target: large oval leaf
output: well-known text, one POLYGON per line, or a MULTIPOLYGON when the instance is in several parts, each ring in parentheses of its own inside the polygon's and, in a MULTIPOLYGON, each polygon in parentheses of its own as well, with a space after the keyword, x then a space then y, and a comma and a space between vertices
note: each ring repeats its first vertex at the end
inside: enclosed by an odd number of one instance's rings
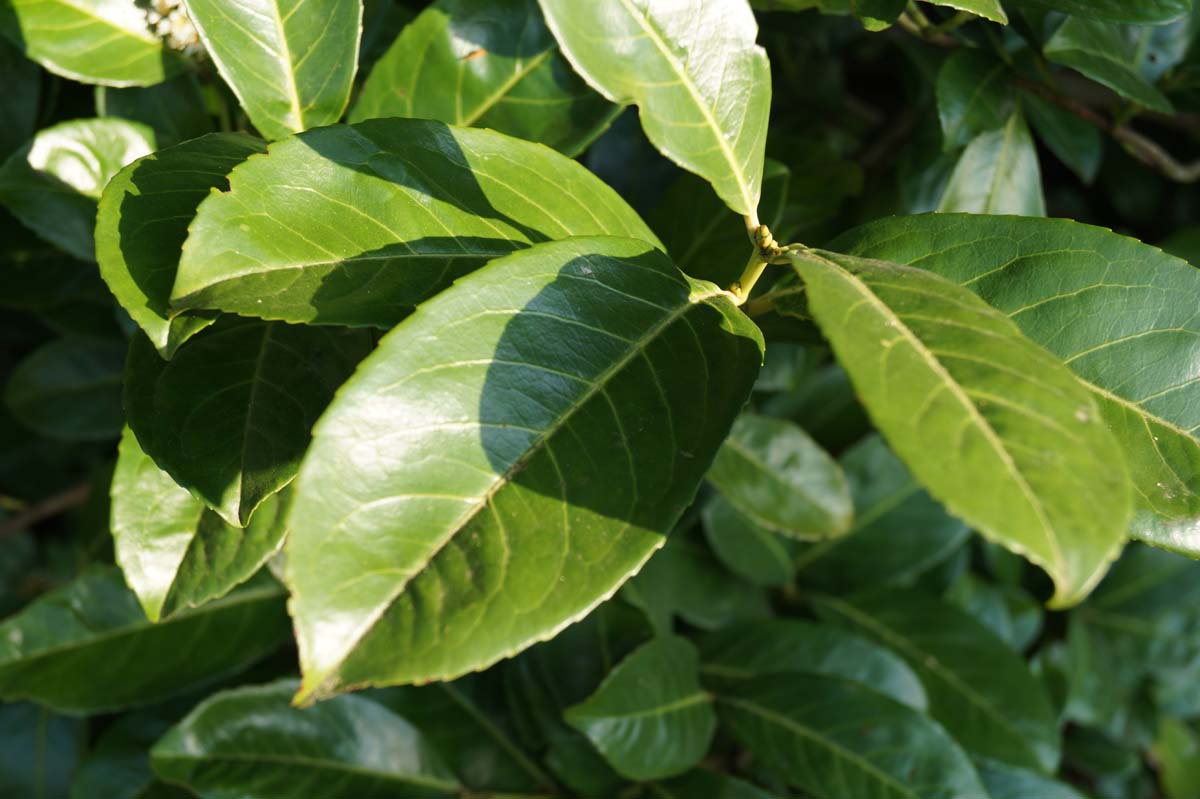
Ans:
POLYGON ((144 337, 135 337, 125 368, 125 408, 127 419, 142 448, 181 485, 192 491, 233 526, 245 526, 260 503, 293 480, 309 440, 309 432, 337 389, 371 348, 367 332, 226 317, 188 342, 169 363, 162 360, 144 337))
POLYGON ((761 334, 733 305, 731 296, 709 284, 690 282, 652 245, 622 238, 582 238, 537 245, 463 279, 388 334, 319 421, 299 479, 286 560, 304 676, 301 700, 364 683, 399 683, 448 678, 487 665, 551 635, 605 599, 648 558, 683 511, 747 395, 761 362, 761 334))
POLYGON ((669 158, 712 183, 719 196, 735 211, 757 222, 767 125, 771 99, 771 75, 766 53, 755 44, 757 25, 753 13, 745 0, 688 0, 665 4, 642 0, 580 3, 576 0, 540 0, 546 19, 568 58, 584 78, 613 102, 639 105, 643 126, 650 141, 669 158))
POLYGON ((97 258, 102 275, 116 299, 142 329, 163 357, 170 357, 181 343, 212 322, 212 315, 173 315, 169 311, 169 300, 187 228, 201 201, 214 189, 228 188, 227 173, 251 155, 266 149, 260 141, 246 135, 216 133, 150 154, 125 167, 108 183, 100 200, 95 231, 97 258))
POLYGON ((1045 44, 1043 50, 1046 58, 1050 61, 1076 70, 1132 101, 1153 110, 1169 114, 1174 110, 1170 100, 1138 69, 1144 55, 1143 30, 1127 29, 1115 24, 1069 16, 1045 44))
POLYGON ((1048 572, 1055 583, 1054 606, 1065 606, 1080 601, 1099 580, 1124 543, 1131 506, 1129 479, 1119 446, 1102 422, 1092 396, 1057 359, 1024 337, 1013 322, 968 291, 930 272, 890 263, 825 252, 803 251, 792 258, 806 285, 809 308, 853 380, 869 413, 898 455, 936 498, 989 538, 1029 558, 1048 572))
POLYGON ((272 507, 260 509, 246 529, 232 527, 168 476, 142 451, 133 432, 126 428, 122 437, 111 489, 111 527, 116 559, 151 622, 221 596, 256 573, 281 544, 285 533, 286 502, 268 500, 272 507))
POLYGON ((1137 491, 1131 535, 1160 546, 1200 555, 1200 370, 1200 320, 1195 313, 1195 298, 1200 296, 1200 273, 1188 263, 1135 240, 1072 221, 938 215, 885 220, 859 228, 841 237, 835 246, 855 254, 920 266, 965 286, 1011 318, 1025 334, 1064 360, 1092 394, 1104 420, 1122 445, 1137 491))
POLYGON ((183 251, 173 296, 177 308, 207 308, 285 321, 390 327, 455 279, 490 260, 541 241, 577 235, 620 235, 657 243, 657 239, 620 197, 579 164, 540 146, 486 131, 421 120, 387 119, 315 130, 271 146, 268 156, 252 158, 230 174, 230 192, 214 195, 201 204, 183 251))
POLYGON ((643 781, 675 776, 696 766, 707 752, 716 728, 716 717, 712 707, 712 697, 699 685, 699 658, 694 646, 683 637, 658 637, 641 647, 616 666, 596 691, 583 702, 566 709, 564 717, 570 724, 585 734, 618 772, 631 779, 643 781))
POLYGON ((351 121, 393 116, 435 119, 454 125, 487 127, 519 138, 541 142, 572 156, 578 154, 607 126, 620 109, 590 89, 572 70, 561 54, 556 41, 546 27, 536 0, 438 0, 418 16, 400 35, 371 71, 349 117, 351 121))
POLYGON ((930 699, 930 715, 941 723, 965 749, 984 756, 1050 773, 1057 768, 1061 748, 1056 716, 1044 687, 1016 652, 979 622, 955 607, 914 592, 893 590, 873 593, 850 601, 822 595, 814 601, 820 614, 854 628, 897 653, 919 674, 930 699))
POLYGON ((84 575, 58 591, 46 595, 0 625, 0 699, 26 698, 67 713, 89 714, 156 702, 240 671, 282 644, 288 637, 283 588, 269 579, 259 580, 200 609, 184 612, 155 626, 148 622, 134 594, 125 587, 117 569, 103 569, 84 575))
POLYGON ((941 727, 918 712, 853 682, 815 675, 779 674, 727 685, 718 696, 718 711, 733 737, 785 781, 820 799, 984 799, 988 796, 966 755, 941 727))
POLYGON ((122 342, 81 338, 64 338, 43 345, 21 361, 8 378, 4 392, 4 402, 16 418, 31 429, 47 437, 68 441, 111 441, 119 435, 122 424, 120 389, 121 374, 126 348, 122 342))
POLYGON ((357 55, 362 26, 362 0, 245 0, 232 4, 224 0, 186 0, 187 10, 209 54, 257 129, 266 137, 274 140, 306 129, 336 122, 346 108, 357 66, 357 55))
POLYGON ((90 119, 69 121, 42 130, 26 145, 12 154, 0 168, 0 201, 26 226, 46 240, 85 262, 94 260, 93 231, 95 227, 97 204, 105 185, 121 168, 155 149, 154 135, 146 126, 117 119, 90 119))
POLYGON ((323 799, 429 799, 459 796, 459 784, 416 728, 378 703, 360 696, 343 696, 300 711, 287 704, 297 685, 290 680, 264 686, 241 688, 216 694, 204 701, 152 748, 152 768, 162 777, 208 795, 306 799, 319 796, 323 799))
POLYGON ((0 31, 24 51, 26 56, 52 72, 77 81, 115 86, 153 85, 182 68, 182 61, 150 27, 147 14, 149 7, 130 0, 8 0, 0 5, 0 31))

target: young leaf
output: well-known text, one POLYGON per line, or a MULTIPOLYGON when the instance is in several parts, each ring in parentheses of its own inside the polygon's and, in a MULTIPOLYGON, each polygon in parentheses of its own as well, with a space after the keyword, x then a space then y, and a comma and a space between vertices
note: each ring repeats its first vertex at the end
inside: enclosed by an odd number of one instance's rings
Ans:
POLYGON ((1047 571, 1055 582, 1054 607, 1068 606, 1082 599, 1101 577, 1123 544, 1131 508, 1130 481, 1116 440, 1102 424, 1093 397, 1058 360, 1020 334, 1016 324, 965 289, 925 270, 832 253, 801 251, 792 260, 806 284, 809 307, 887 441, 934 497, 990 539, 1023 555, 1047 571), (990 489, 978 491, 981 479, 990 489))
POLYGON ((459 796, 460 785, 416 728, 378 703, 361 696, 343 696, 300 711, 287 703, 297 686, 293 681, 280 681, 268 685, 240 688, 215 694, 199 705, 155 745, 151 753, 153 770, 165 779, 183 784, 206 795, 271 797, 275 799, 301 799, 318 796, 328 799, 356 799, 369 796, 392 796, 419 799, 459 796))
POLYGON ((519 138, 543 143, 574 157, 605 129, 620 109, 596 93, 572 72, 543 20, 536 0, 438 0, 407 27, 373 68, 351 112, 350 121, 392 116, 436 119, 449 124, 490 128, 519 138))
POLYGON ((1076 16, 1111 20, 1119 22, 1146 24, 1163 23, 1179 18, 1190 12, 1193 7, 1193 0, 1010 0, 1016 5, 1048 8, 1076 16))
POLYGON ((786 782, 823 799, 861 799, 868 796, 883 799, 981 799, 987 795, 967 756, 941 727, 918 712, 853 682, 817 675, 776 674, 728 685, 717 697, 720 717, 734 738, 786 782))
POLYGON ((488 261, 545 240, 578 235, 620 235, 657 243, 655 236, 619 196, 579 164, 543 147, 484 130, 451 127, 426 120, 388 119, 314 130, 273 145, 266 157, 249 159, 229 175, 230 190, 202 202, 183 250, 172 300, 177 309, 207 308, 283 321, 391 327, 419 304, 488 261))
POLYGON ((4 402, 14 416, 31 429, 47 437, 67 441, 110 441, 119 435, 122 424, 120 389, 121 375, 126 349, 123 342, 70 337, 45 344, 23 359, 11 373, 5 386, 4 402))
POLYGON ((154 150, 155 142, 152 131, 145 126, 116 119, 88 119, 65 122, 42 130, 26 145, 12 154, 0 168, 0 201, 27 227, 46 240, 81 260, 94 261, 93 231, 95 227, 97 203, 106 184, 122 167, 154 150))
POLYGON ((849 530, 853 515, 853 507, 845 477, 837 463, 797 425, 788 421, 744 413, 735 423, 728 438, 719 451, 707 478, 734 507, 757 525, 799 539, 815 539, 835 537, 849 530))
POLYGON ((288 638, 283 588, 269 580, 259 580, 219 600, 152 626, 147 620, 133 593, 125 587, 116 568, 87 573, 63 588, 46 595, 0 625, 0 697, 6 700, 27 698, 65 713, 90 714, 153 703, 238 672, 269 653, 288 638))
POLYGON ((798 545, 795 541, 760 526, 740 512, 724 497, 717 495, 706 504, 703 513, 704 529, 708 543, 721 561, 733 572, 743 579, 760 586, 782 586, 791 582, 795 575, 794 562, 798 545))
POLYGON ((963 146, 979 135, 1002 128, 1011 117, 1014 100, 1011 72, 1003 60, 984 50, 969 48, 955 52, 947 58, 938 73, 936 84, 937 105, 943 136, 943 146, 947 151, 963 146))
POLYGON ((362 0, 251 0, 230 4, 224 0, 185 0, 189 17, 197 29, 207 51, 256 128, 268 139, 278 139, 300 131, 338 121, 347 105, 356 70, 362 19, 362 0))
POLYGON ((929 706, 926 692, 914 671, 895 654, 871 641, 833 626, 819 626, 808 621, 773 619, 767 621, 727 628, 702 639, 702 673, 706 680, 716 679, 722 684, 731 680, 746 680, 771 674, 794 673, 799 680, 810 674, 821 675, 852 681, 921 712, 929 706))
POLYGON ((1200 346, 1200 325, 1192 298, 1200 295, 1200 272, 1184 261, 1110 231, 1068 221, 954 216, 926 216, 877 222, 844 235, 834 246, 857 255, 919 265, 966 287, 1013 319, 1023 333, 1067 362, 1097 402, 1103 419, 1123 447, 1137 491, 1131 535, 1151 543, 1189 553, 1200 553, 1200 440, 1200 376, 1194 366, 1200 346), (1150 363, 1158 365, 1151 369, 1130 367, 1150 363))
POLYGON ((111 487, 111 526, 116 559, 149 619, 155 622, 179 610, 200 605, 221 596, 256 573, 281 544, 285 533, 286 501, 266 500, 270 504, 260 509, 246 529, 231 526, 175 482, 143 452, 131 430, 125 428, 111 487))
POLYGON ((181 69, 182 61, 150 27, 147 15, 148 7, 131 2, 106 2, 102 0, 10 0, 0 5, 0 32, 25 53, 26 57, 39 63, 51 72, 76 81, 114 86, 145 86, 158 83, 181 69))
POLYGON ((963 544, 969 535, 969 528, 928 495, 878 435, 870 435, 845 453, 839 461, 849 482, 855 508, 855 522, 845 536, 805 546, 794 558, 794 567, 805 584, 836 591, 908 582, 946 558, 963 544))
POLYGON ((616 104, 638 104, 647 138, 668 158, 712 183, 718 195, 737 213, 757 221, 771 93, 771 75, 766 52, 755 44, 758 23, 745 0, 690 0, 664 5, 642 0, 579 3, 574 0, 539 0, 548 24, 573 65, 588 82, 616 104))
POLYGON ((309 432, 337 389, 371 348, 369 336, 363 331, 309 327, 227 316, 188 342, 169 363, 163 361, 144 337, 134 337, 125 370, 125 409, 128 422, 145 452, 178 483, 197 495, 231 525, 244 527, 259 504, 293 480, 309 440, 309 432))
POLYGON ((619 664, 587 700, 565 710, 566 721, 586 735, 619 773, 633 780, 660 779, 680 774, 697 765, 707 751, 717 726, 711 696, 701 689, 699 682, 699 658, 693 645, 685 639, 673 636, 657 638, 641 647, 619 664))
POLYGON ((1139 72, 1140 47, 1131 32, 1118 25, 1073 16, 1068 18, 1046 43, 1042 51, 1048 60, 1076 70, 1127 98, 1149 109, 1169 114, 1174 110, 1169 99, 1139 72))
POLYGON ((116 299, 148 336, 162 357, 170 358, 179 345, 212 322, 215 314, 170 314, 169 300, 187 228, 199 204, 214 189, 227 189, 227 173, 251 155, 266 150, 261 141, 242 134, 215 133, 149 154, 122 169, 108 184, 100 200, 95 231, 97 256, 100 272, 116 299))
POLYGON ((1035 678, 1019 655, 981 624, 955 607, 912 591, 892 590, 863 595, 851 601, 823 595, 814 601, 819 615, 849 626, 892 650, 909 664, 921 678, 929 698, 929 712, 967 751, 1052 774, 1057 768, 1061 747, 1055 714, 1042 684, 1035 678))
POLYGON ((61 717, 32 703, 0 703, 0 795, 8 797, 36 797, 40 799, 67 799, 71 778, 85 749, 86 729, 84 720, 61 717))
POLYGON ((356 685, 444 679, 475 670, 548 637, 608 596, 654 552, 687 505, 746 397, 761 363, 761 334, 716 286, 689 281, 653 246, 624 238, 575 238, 521 251, 461 280, 391 332, 346 385, 317 425, 298 483, 286 560, 304 676, 299 700, 311 700, 356 685))
POLYGON ((1012 214, 1030 216, 1044 216, 1046 211, 1036 147, 1022 114, 1015 111, 1001 129, 979 134, 966 148, 955 167, 945 188, 938 207, 939 212, 957 211, 984 214, 1012 214))

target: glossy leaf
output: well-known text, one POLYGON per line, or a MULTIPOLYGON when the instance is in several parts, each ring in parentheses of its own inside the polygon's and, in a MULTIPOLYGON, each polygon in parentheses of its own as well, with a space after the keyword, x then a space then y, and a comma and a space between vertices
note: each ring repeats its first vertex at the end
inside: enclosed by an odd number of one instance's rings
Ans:
POLYGON ((1138 43, 1129 32, 1114 24, 1077 17, 1069 17, 1044 45, 1043 52, 1048 60, 1069 67, 1106 86, 1124 97, 1150 109, 1166 113, 1174 111, 1171 102, 1150 82, 1139 73, 1138 62, 1140 55, 1138 43))
POLYGON ((742 414, 735 423, 729 437, 720 449, 707 478, 736 509, 759 526, 800 539, 818 539, 838 536, 848 530, 853 516, 853 507, 845 477, 837 463, 799 426, 787 421, 751 414, 742 414))
POLYGON ((1015 767, 989 760, 977 762, 977 769, 991 799, 1063 799, 1086 799, 1083 795, 1071 787, 1059 781, 1050 779, 1034 771, 1015 767))
POLYGON ((0 36, 0 72, 6 76, 6 89, 0 97, 0 118, 5 119, 5 124, 0 130, 0 160, 5 158, 32 137, 36 128, 42 74, 34 63, 24 58, 21 52, 7 40, 0 36))
POLYGON ((159 145, 163 147, 175 145, 213 132, 215 127, 201 83, 195 74, 188 72, 150 87, 115 88, 99 86, 94 90, 97 115, 101 117, 117 117, 146 125, 154 131, 159 145))
POLYGON ((756 45, 757 23, 745 0, 688 0, 665 5, 642 0, 617 0, 611 3, 579 3, 572 0, 539 0, 549 25, 573 65, 588 82, 616 104, 638 104, 647 138, 668 158, 712 183, 718 195, 737 213, 758 220, 767 122, 771 98, 771 76, 766 53, 756 45))
POLYGON ((490 128, 523 139, 541 142, 572 156, 578 154, 606 127, 620 109, 590 89, 573 71, 559 51, 557 42, 546 27, 536 0, 437 0, 409 25, 372 69, 349 117, 351 121, 393 116, 435 119, 449 124, 490 128))
POLYGON ((355 74, 362 21, 362 0, 248 0, 232 5, 222 0, 186 0, 187 11, 217 69, 232 89, 256 128, 269 139, 280 139, 292 133, 338 121, 347 105, 355 74))
POLYGON ((1116 439, 1101 423, 1094 398, 1056 358, 1024 337, 1013 322, 961 287, 930 272, 883 261, 812 251, 798 254, 793 260, 807 287, 809 307, 859 391, 865 405, 890 445, 935 498, 990 539, 1020 553, 1048 572, 1057 587, 1051 604, 1060 607, 1078 602, 1097 583, 1123 544, 1131 507, 1129 480, 1116 439), (986 480, 990 491, 978 492, 979 480, 986 480))
POLYGON ((1193 0, 1015 0, 1013 4, 1048 8, 1074 15, 1122 22, 1146 24, 1167 22, 1181 17, 1193 9, 1193 0))
POLYGON ((245 135, 219 133, 206 136, 147 155, 122 169, 108 184, 100 200, 96 226, 96 254, 101 273, 116 299, 138 324, 164 358, 170 358, 179 345, 212 322, 213 314, 170 314, 169 300, 187 228, 199 204, 214 189, 228 188, 227 173, 251 155, 266 150, 261 141, 245 135))
POLYGON ((86 731, 84 721, 59 716, 30 702, 0 704, 0 795, 15 797, 35 797, 39 799, 67 799, 71 778, 83 754, 86 731))
POLYGON ((21 49, 26 56, 56 74, 76 81, 114 86, 145 86, 158 83, 182 68, 182 61, 150 27, 146 7, 127 0, 9 0, 0 6, 0 32, 21 49))
POLYGON ((791 673, 799 680, 810 674, 849 680, 919 711, 924 711, 928 705, 926 692, 914 671, 898 656, 871 641, 833 626, 819 626, 807 621, 774 619, 725 629, 702 639, 701 647, 704 678, 722 681, 752 679, 772 674, 791 673))
POLYGON ((706 504, 703 514, 704 529, 708 543, 721 561, 738 576, 756 585, 767 586, 781 586, 790 583, 795 575, 794 561, 798 544, 793 540, 762 527, 741 513, 723 497, 718 495, 706 504))
POLYGON ((804 584, 838 590, 907 583, 946 558, 963 544, 969 534, 968 526, 952 516, 924 491, 878 435, 871 435, 847 451, 840 460, 854 500, 855 522, 845 536, 809 545, 798 553, 793 564, 804 584))
POLYGON ((521 251, 461 280, 386 336, 318 423, 300 475, 287 550, 289 580, 305 678, 301 699, 325 696, 346 686, 442 679, 480 668, 552 634, 599 603, 646 560, 682 513, 749 391, 761 361, 761 334, 714 285, 688 281, 651 245, 626 239, 578 238, 521 251), (604 481, 586 479, 601 468, 604 481))
POLYGON ((270 498, 246 529, 232 527, 168 476, 142 451, 132 431, 126 428, 122 437, 112 485, 111 525, 116 559, 151 622, 189 607, 195 607, 221 596, 256 573, 283 542, 287 501, 270 498))
POLYGON ((125 408, 128 422, 145 452, 179 484, 185 486, 233 526, 245 526, 258 506, 293 480, 309 441, 309 430, 361 358, 370 350, 370 340, 364 331, 310 327, 227 317, 193 338, 166 363, 143 337, 134 338, 125 371, 125 408))
POLYGON ((1090 123, 1034 94, 1026 93, 1021 96, 1021 103, 1030 124, 1044 145, 1086 184, 1091 184, 1098 174, 1104 154, 1104 137, 1100 130, 1090 123))
POLYGON ((980 134, 968 145, 956 165, 944 190, 937 211, 942 212, 966 212, 982 214, 1011 214, 1029 216, 1044 216, 1046 212, 1041 175, 1035 144, 1022 114, 1012 113, 1001 129, 980 134))
POLYGON ((1008 24, 1008 16, 999 0, 926 0, 932 4, 968 12, 989 20, 1002 24, 1008 24))
POLYGON ((822 799, 861 799, 868 796, 883 799, 984 799, 987 795, 967 756, 943 729, 920 713, 853 682, 822 676, 781 674, 728 685, 717 698, 721 719, 736 740, 788 783, 822 799))
POLYGON ((835 246, 859 255, 919 265, 967 287, 1014 320, 1024 333, 1065 361, 1093 395, 1106 425, 1115 433, 1125 453, 1136 488, 1132 535, 1157 545, 1200 554, 1200 458, 1200 375, 1193 369, 1200 346, 1200 326, 1189 298, 1200 294, 1200 274, 1187 263, 1141 243, 1106 230, 1063 220, 1043 220, 933 216, 873 223, 843 236, 835 246), (1130 370, 1129 364, 1154 364, 1153 368, 1130 370))
POLYGON ((1051 773, 1057 768, 1061 748, 1056 718, 1042 684, 1030 673, 1025 663, 1007 644, 976 620, 954 607, 916 592, 888 591, 864 595, 850 601, 822 595, 815 603, 821 616, 843 623, 894 651, 918 674, 928 694, 930 715, 947 729, 963 747, 971 752, 1005 762, 1051 773))
POLYGON ((14 416, 31 429, 47 437, 67 441, 103 441, 115 439, 119 435, 122 423, 120 388, 121 371, 125 356, 125 346, 121 342, 80 338, 63 338, 44 345, 23 359, 8 378, 4 392, 4 402, 14 416))
POLYGON ((678 775, 697 765, 707 751, 717 725, 710 695, 701 689, 699 682, 699 658, 693 645, 684 638, 663 636, 644 645, 619 664, 587 700, 566 710, 565 719, 586 735, 619 773, 633 780, 658 779, 678 775))
POLYGON ((42 130, 26 145, 12 154, 0 168, 0 201, 26 226, 48 241, 81 260, 94 261, 93 231, 95 224, 97 203, 106 184, 125 165, 156 149, 153 133, 146 126, 117 119, 90 119, 65 122, 42 130))
POLYGON ((384 707, 361 696, 343 696, 301 711, 287 703, 297 686, 293 681, 282 681, 259 687, 246 687, 215 694, 202 703, 157 743, 152 751, 152 768, 162 777, 208 795, 266 797, 277 799, 321 796, 325 799, 384 799, 401 796, 413 799, 459 796, 459 785, 417 729, 384 707))
POLYGON ((155 626, 148 622, 133 593, 126 588, 115 568, 91 571, 63 588, 40 598, 0 625, 0 699, 26 698, 66 713, 89 714, 156 702, 242 670, 280 645, 288 637, 282 587, 263 579, 201 608, 181 613, 155 626))
POLYGON ((231 190, 202 202, 183 251, 173 296, 177 309, 205 308, 286 321, 390 327, 454 280, 491 260, 541 241, 577 235, 621 235, 656 243, 654 235, 622 200, 580 165, 545 148, 487 131, 457 128, 422 120, 388 119, 320 129, 273 145, 267 157, 248 160, 229 175, 231 190))
POLYGON ((981 134, 1003 128, 1010 117, 1013 107, 1012 77, 1006 64, 991 53, 977 49, 962 49, 948 57, 938 72, 936 87, 938 112, 942 130, 944 147, 948 150, 963 146, 981 134))
POLYGON ((778 799, 775 795, 766 792, 752 784, 718 772, 697 769, 683 776, 664 783, 657 783, 650 789, 651 795, 659 799, 778 799))

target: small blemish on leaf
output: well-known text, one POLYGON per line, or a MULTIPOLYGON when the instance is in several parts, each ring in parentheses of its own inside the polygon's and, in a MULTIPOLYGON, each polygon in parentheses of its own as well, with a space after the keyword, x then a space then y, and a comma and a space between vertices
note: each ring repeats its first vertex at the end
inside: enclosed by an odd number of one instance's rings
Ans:
POLYGON ((478 48, 463 56, 461 60, 466 61, 470 61, 488 54, 485 48, 478 48))
POLYGON ((1082 407, 1076 410, 1075 415, 1076 420, 1082 423, 1090 422, 1091 418, 1088 408, 1082 407))

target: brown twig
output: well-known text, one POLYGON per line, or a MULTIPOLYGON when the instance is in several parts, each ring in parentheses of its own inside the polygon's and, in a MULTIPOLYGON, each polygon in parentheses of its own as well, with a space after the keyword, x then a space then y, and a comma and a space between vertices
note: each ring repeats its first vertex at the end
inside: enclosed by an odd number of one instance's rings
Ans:
POLYGON ((82 483, 45 499, 30 507, 13 517, 0 522, 0 539, 72 509, 80 506, 87 500, 92 488, 89 483, 82 483))

